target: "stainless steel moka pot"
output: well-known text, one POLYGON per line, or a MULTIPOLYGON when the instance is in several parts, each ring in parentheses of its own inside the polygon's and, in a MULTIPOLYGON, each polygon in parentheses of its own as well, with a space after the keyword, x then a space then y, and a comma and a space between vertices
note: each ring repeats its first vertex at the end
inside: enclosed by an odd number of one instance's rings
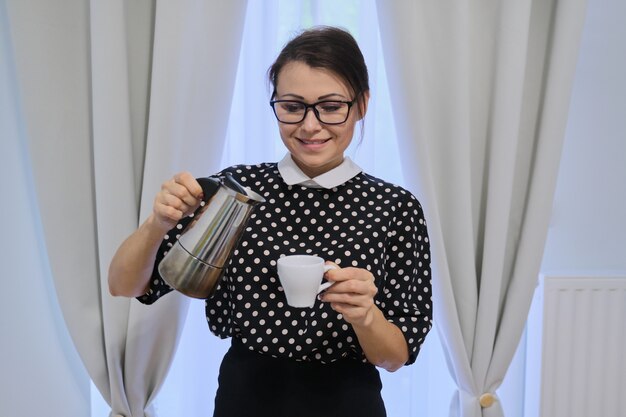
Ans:
POLYGON ((252 191, 243 187, 227 174, 223 181, 213 178, 197 178, 203 190, 203 202, 193 215, 193 220, 182 232, 180 237, 170 249, 158 266, 159 274, 172 288, 190 297, 204 299, 212 294, 224 273, 225 268, 245 229, 248 221, 256 205, 266 201, 263 197, 252 191))

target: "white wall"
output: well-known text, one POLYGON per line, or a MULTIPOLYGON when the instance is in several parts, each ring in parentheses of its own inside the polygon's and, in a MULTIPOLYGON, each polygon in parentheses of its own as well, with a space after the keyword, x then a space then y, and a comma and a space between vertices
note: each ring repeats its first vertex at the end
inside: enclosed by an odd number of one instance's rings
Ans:
POLYGON ((588 9, 574 84, 563 154, 557 186, 551 223, 542 268, 544 273, 574 272, 579 273, 592 272, 598 274, 614 272, 626 272, 626 2, 622 0, 589 0, 588 9))

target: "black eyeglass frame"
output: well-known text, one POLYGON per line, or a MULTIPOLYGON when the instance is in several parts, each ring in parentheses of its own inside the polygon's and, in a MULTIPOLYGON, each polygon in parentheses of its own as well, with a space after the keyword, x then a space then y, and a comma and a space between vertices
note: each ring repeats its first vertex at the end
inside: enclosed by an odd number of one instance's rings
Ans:
POLYGON ((269 102, 272 109, 276 118, 280 123, 287 124, 297 124, 302 123, 305 119, 307 115, 309 109, 312 109, 315 116, 318 121, 323 124, 328 125, 339 125, 344 123, 348 120, 350 113, 351 108, 356 101, 356 99, 351 101, 333 100, 324 100, 314 103, 310 104, 297 100, 273 100, 269 102), (334 122, 330 123, 322 121, 320 118, 319 112, 315 107, 319 105, 324 103, 340 103, 348 105, 348 110, 346 114, 346 118, 341 122, 334 122), (286 103, 296 103, 300 104, 304 106, 304 112, 301 120, 293 122, 285 122, 279 119, 278 115, 275 108, 276 103, 286 103))

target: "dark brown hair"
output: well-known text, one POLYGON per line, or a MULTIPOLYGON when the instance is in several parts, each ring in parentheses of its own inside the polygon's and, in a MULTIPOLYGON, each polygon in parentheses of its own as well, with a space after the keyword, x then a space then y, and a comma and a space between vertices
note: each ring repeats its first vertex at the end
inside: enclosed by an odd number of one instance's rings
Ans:
POLYGON ((356 41, 350 33, 340 28, 325 26, 319 26, 303 31, 286 44, 268 71, 268 77, 273 89, 271 97, 275 97, 278 78, 283 67, 287 64, 295 61, 304 63, 313 68, 319 68, 329 70, 345 81, 351 89, 358 104, 363 98, 363 93, 369 91, 368 71, 361 51, 356 41))

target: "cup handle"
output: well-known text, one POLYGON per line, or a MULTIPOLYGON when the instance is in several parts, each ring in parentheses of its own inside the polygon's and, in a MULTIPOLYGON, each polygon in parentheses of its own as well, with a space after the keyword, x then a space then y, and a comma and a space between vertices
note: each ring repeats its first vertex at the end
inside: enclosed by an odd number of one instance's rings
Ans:
MULTIPOLYGON (((318 290, 318 294, 335 284, 334 280, 332 283, 331 281, 321 284, 318 290)), ((324 272, 326 272, 333 269, 337 269, 337 267, 333 265, 324 265, 324 272)))

